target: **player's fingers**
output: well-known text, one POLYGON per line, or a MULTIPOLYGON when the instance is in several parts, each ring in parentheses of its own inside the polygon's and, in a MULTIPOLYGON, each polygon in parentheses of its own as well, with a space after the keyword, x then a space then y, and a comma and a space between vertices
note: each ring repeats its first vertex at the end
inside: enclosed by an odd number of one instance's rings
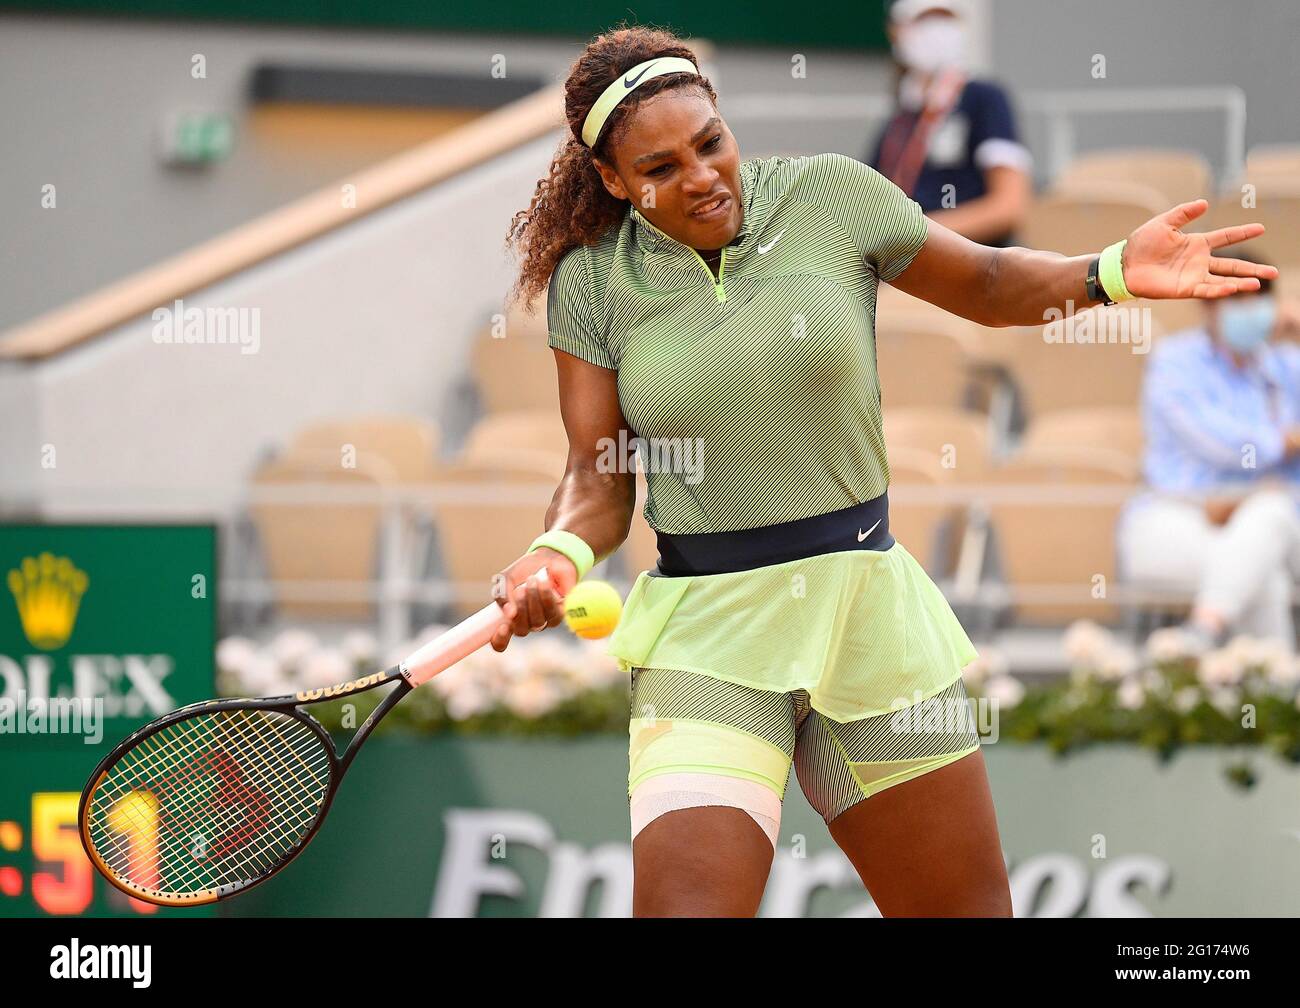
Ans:
POLYGON ((540 586, 537 578, 529 578, 526 582, 526 600, 529 629, 533 631, 538 631, 545 628, 547 623, 547 617, 540 594, 540 586))
POLYGON ((542 601, 548 627, 556 627, 564 618, 564 610, 563 601, 557 592, 547 583, 543 583, 539 592, 542 601))
POLYGON ((1258 281, 1253 279, 1246 279, 1238 280, 1230 279, 1220 282, 1203 282, 1195 286, 1192 293, 1193 297, 1203 299, 1216 299, 1232 295, 1241 291, 1246 291, 1258 289, 1258 281))
POLYGON ((503 617, 508 622, 515 618, 517 608, 511 597, 513 593, 513 584, 507 572, 500 572, 492 579, 491 595, 501 608, 503 617))
POLYGON ((1263 224, 1257 222, 1230 226, 1207 232, 1204 236, 1210 248, 1215 249, 1243 242, 1262 235, 1266 230, 1263 224))
POLYGON ((1208 202, 1203 199, 1180 204, 1161 214, 1157 219, 1173 228, 1180 228, 1203 214, 1208 208, 1208 202))
POLYGON ((1237 277, 1254 277, 1262 279, 1276 279, 1279 271, 1273 266, 1246 262, 1242 260, 1222 257, 1211 257, 1209 261, 1209 271, 1213 274, 1220 276, 1237 277))

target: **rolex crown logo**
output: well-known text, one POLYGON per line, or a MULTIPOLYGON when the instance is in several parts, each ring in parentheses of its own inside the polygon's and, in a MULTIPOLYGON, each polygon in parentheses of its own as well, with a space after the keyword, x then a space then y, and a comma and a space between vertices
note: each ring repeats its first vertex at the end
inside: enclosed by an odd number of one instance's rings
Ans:
POLYGON ((56 557, 46 551, 38 557, 25 557, 17 569, 11 569, 8 574, 8 586, 15 599, 24 633, 32 645, 43 650, 53 650, 63 646, 71 635, 77 616, 80 600, 89 583, 86 573, 75 567, 68 557, 56 557))

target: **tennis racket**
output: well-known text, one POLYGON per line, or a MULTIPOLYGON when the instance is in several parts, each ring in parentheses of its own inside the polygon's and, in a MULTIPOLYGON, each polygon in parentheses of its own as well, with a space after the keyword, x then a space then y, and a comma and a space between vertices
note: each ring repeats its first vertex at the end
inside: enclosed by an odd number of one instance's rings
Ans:
POLYGON ((319 829, 348 767, 379 721, 411 691, 487 643, 503 618, 495 601, 387 670, 332 686, 273 698, 209 700, 180 708, 139 729, 116 746, 96 767, 81 795, 78 811, 80 838, 91 863, 115 887, 133 897, 163 906, 196 906, 224 899, 269 879, 303 851, 319 829), (340 754, 326 730, 306 709, 312 705, 395 684, 340 754))

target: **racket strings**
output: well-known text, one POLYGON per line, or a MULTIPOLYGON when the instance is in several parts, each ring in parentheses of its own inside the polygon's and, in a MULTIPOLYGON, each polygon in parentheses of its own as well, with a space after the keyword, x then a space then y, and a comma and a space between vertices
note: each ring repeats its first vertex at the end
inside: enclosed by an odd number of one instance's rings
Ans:
POLYGON ((298 719, 276 711, 238 709, 195 716, 168 727, 125 753, 106 773, 92 794, 87 815, 89 839, 106 864, 116 875, 148 889, 179 894, 196 892, 264 875, 296 848, 316 820, 328 790, 331 771, 330 754, 314 731, 298 719))
MULTIPOLYGON (((240 710, 215 725, 214 738, 221 746, 207 751, 204 758, 186 760, 171 738, 165 746, 156 741, 143 756, 163 769, 149 794, 171 814, 169 833, 155 858, 191 869, 174 880, 181 887, 205 888, 207 883, 198 879, 210 859, 223 857, 240 848, 246 876, 271 867, 283 852, 275 849, 286 834, 293 839, 310 824, 315 808, 283 808, 278 831, 265 813, 270 799, 262 784, 275 785, 282 794, 304 783, 301 767, 312 767, 300 759, 292 778, 286 776, 283 761, 260 766, 247 758, 247 741, 256 741, 256 755, 296 753, 296 748, 265 748, 268 743, 282 745, 288 740, 274 718, 266 722, 264 714, 240 710), (206 817, 193 805, 195 796, 209 798, 206 817), (177 858, 179 845, 186 845, 190 859, 177 858), (261 729, 269 726, 277 737, 269 740, 261 729), (244 767, 260 769, 263 773, 246 776, 244 767), (263 837, 259 847, 247 842, 259 834, 263 837)), ((129 840, 151 825, 148 820, 157 816, 147 803, 137 802, 133 810, 146 809, 145 822, 114 822, 116 827, 126 827, 119 836, 129 840)), ((145 875, 155 874, 156 864, 144 862, 145 875)), ((327 772, 327 760, 316 761, 327 772)))
MULTIPOLYGON (((171 866, 168 889, 187 891, 238 879, 211 877, 212 861, 240 849, 239 878, 271 868, 282 855, 286 835, 289 849, 312 822, 318 803, 296 809, 283 805, 278 826, 265 813, 270 799, 262 784, 277 786, 283 798, 291 786, 304 784, 303 769, 328 772, 328 758, 317 759, 314 765, 300 758, 292 779, 286 775, 283 760, 259 765, 256 760, 269 754, 299 753, 297 747, 266 748, 268 743, 283 745, 290 741, 278 721, 294 724, 319 749, 315 735, 300 724, 282 716, 267 721, 264 712, 237 711, 207 727, 220 748, 209 748, 202 759, 187 759, 176 734, 164 740, 156 738, 132 762, 135 780, 151 776, 153 787, 148 792, 125 791, 136 800, 126 805, 125 821, 119 804, 112 826, 119 858, 131 854, 137 883, 154 882, 161 866, 171 866), (158 842, 152 858, 142 857, 138 839, 152 837, 158 842), (248 758, 250 740, 256 745, 252 762, 248 758), (140 769, 152 765, 158 772, 145 775, 140 769), (261 845, 246 843, 260 833, 261 845), (262 771, 247 777, 245 766, 262 771), (169 819, 158 822, 164 807, 169 819), (277 736, 273 740, 267 737, 267 726, 277 736), (215 850, 207 845, 215 837, 215 850)), ((122 784, 104 792, 120 801, 122 784)))
MULTIPOLYGON (((253 711, 234 711, 230 720, 221 725, 217 738, 224 748, 210 752, 208 761, 188 761, 178 766, 175 746, 153 745, 148 752, 169 772, 153 789, 154 799, 167 799, 174 812, 175 829, 171 838, 190 842, 191 867, 209 858, 221 858, 228 852, 223 845, 242 846, 260 832, 265 833, 261 847, 248 846, 243 851, 246 876, 250 868, 255 875, 272 867, 283 853, 278 847, 283 835, 305 832, 315 815, 315 808, 304 808, 297 817, 284 813, 280 831, 264 828, 268 825, 255 817, 268 802, 265 793, 244 783, 241 765, 229 756, 232 749, 238 753, 244 741, 230 730, 238 718, 246 720, 257 715, 253 711), (216 797, 230 807, 223 818, 209 808, 208 829, 195 820, 194 810, 180 797, 195 792, 205 771, 216 772, 222 783, 216 797), (217 834, 215 849, 207 845, 213 834, 217 834), (193 849, 196 836, 199 840, 199 850, 193 849)), ((300 772, 290 782, 275 764, 268 764, 267 768, 276 772, 276 783, 282 787, 304 783, 300 772)), ((197 878, 180 876, 174 880, 182 886, 206 888, 197 878)), ((184 860, 176 860, 173 844, 160 852, 162 859, 172 855, 172 864, 187 865, 184 860)), ((275 719, 266 722, 277 734, 276 743, 287 742, 275 719)), ((156 864, 145 861, 146 874, 155 874, 156 864)), ((140 823, 135 830, 128 830, 124 839, 137 835, 140 823)), ((258 755, 267 755, 259 747, 270 739, 259 739, 258 755)), ((277 752, 288 753, 297 751, 287 747, 277 752)))

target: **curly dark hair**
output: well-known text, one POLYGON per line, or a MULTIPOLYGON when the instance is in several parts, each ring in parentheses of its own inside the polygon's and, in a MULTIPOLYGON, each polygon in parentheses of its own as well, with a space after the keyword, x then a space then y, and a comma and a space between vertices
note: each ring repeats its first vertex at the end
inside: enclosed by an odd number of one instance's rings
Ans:
POLYGON ((707 78, 686 73, 670 73, 648 80, 618 105, 610 115, 593 150, 580 140, 585 116, 609 84, 628 69, 650 59, 667 56, 685 57, 698 65, 696 54, 668 30, 642 26, 620 26, 593 39, 572 67, 565 82, 565 114, 570 133, 551 162, 548 177, 539 180, 529 207, 515 214, 506 239, 507 247, 514 247, 520 260, 520 273, 506 303, 522 300, 529 313, 535 297, 547 288, 552 271, 567 252, 578 245, 591 245, 623 217, 629 202, 613 197, 606 189, 592 160, 596 156, 608 165, 614 162, 609 152, 621 141, 634 110, 650 97, 674 88, 699 87, 716 103, 717 95, 707 78))

